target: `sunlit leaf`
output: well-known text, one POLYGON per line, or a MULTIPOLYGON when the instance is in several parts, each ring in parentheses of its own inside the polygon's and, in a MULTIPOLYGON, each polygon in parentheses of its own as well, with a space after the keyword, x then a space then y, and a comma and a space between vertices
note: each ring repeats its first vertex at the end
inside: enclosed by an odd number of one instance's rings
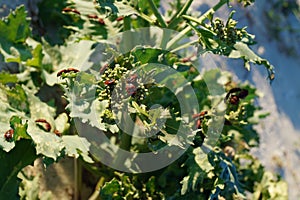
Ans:
POLYGON ((73 157, 77 158, 81 155, 84 161, 89 163, 93 163, 93 160, 89 157, 88 153, 89 153, 90 144, 87 140, 87 139, 77 136, 73 136, 69 135, 71 136, 63 136, 62 139, 65 146, 65 150, 67 155, 73 157))

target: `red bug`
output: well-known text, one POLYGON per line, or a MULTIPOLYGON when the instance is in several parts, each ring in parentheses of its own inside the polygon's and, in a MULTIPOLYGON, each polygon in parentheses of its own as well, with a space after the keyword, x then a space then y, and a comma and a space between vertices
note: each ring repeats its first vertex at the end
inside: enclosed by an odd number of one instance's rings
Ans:
POLYGON ((4 137, 6 141, 10 141, 13 137, 14 131, 15 130, 11 129, 7 131, 6 131, 4 135, 4 137))
POLYGON ((197 118, 196 123, 196 128, 199 129, 201 128, 201 124, 203 119, 204 119, 204 116, 209 112, 207 111, 203 111, 199 113, 193 115, 192 118, 195 118, 193 119, 197 118))
POLYGON ((118 21, 122 21, 124 18, 124 16, 120 16, 115 20, 118 21))
POLYGON ((62 135, 56 128, 54 131, 54 134, 58 136, 59 137, 63 136, 62 135))
POLYGON ((61 76, 63 73, 67 73, 74 72, 76 73, 80 71, 79 70, 74 68, 66 68, 68 69, 64 69, 60 71, 57 73, 57 77, 61 76))
POLYGON ((126 85, 126 90, 127 94, 131 96, 132 95, 136 93, 136 86, 134 86, 134 85, 130 83, 126 85))
POLYGON ((105 80, 104 83, 106 85, 111 85, 115 83, 115 80, 113 79, 111 80, 105 80))
POLYGON ((102 18, 98 18, 98 22, 103 25, 105 25, 105 22, 102 18))
POLYGON ((239 104, 240 99, 244 99, 247 95, 248 97, 248 90, 239 88, 232 88, 227 94, 224 101, 228 101, 230 104, 235 105, 239 104))
POLYGON ((101 74, 104 72, 109 65, 107 64, 106 64, 102 66, 99 71, 100 71, 101 74))
POLYGON ((65 7, 67 8, 65 8, 61 11, 66 12, 72 12, 76 14, 80 15, 80 12, 77 10, 73 8, 65 7))
POLYGON ((195 55, 194 53, 193 55, 192 55, 188 57, 183 58, 182 57, 181 62, 186 63, 186 62, 190 62, 191 60, 195 55))
POLYGON ((134 83, 136 80, 138 76, 136 75, 138 74, 134 74, 130 76, 126 79, 127 83, 134 83))
POLYGON ((92 19, 98 19, 98 16, 94 14, 90 14, 86 16, 89 18, 92 19))
POLYGON ((34 121, 37 123, 43 123, 44 124, 43 129, 44 127, 45 131, 49 132, 51 130, 51 126, 49 122, 47 120, 43 119, 38 119, 34 121))
POLYGON ((202 111, 202 112, 194 114, 192 117, 192 118, 196 118, 205 116, 208 112, 209 111, 202 111))
POLYGON ((229 100, 229 103, 233 105, 235 105, 239 104, 240 98, 238 96, 234 95, 232 95, 229 100))

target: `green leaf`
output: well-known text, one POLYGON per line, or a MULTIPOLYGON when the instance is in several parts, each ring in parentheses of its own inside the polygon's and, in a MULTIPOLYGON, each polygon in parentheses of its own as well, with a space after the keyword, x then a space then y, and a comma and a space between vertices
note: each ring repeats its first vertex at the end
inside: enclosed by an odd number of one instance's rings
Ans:
POLYGON ((26 92, 29 104, 30 114, 32 121, 34 121, 38 119, 44 119, 49 123, 52 125, 54 125, 54 116, 56 115, 55 110, 55 108, 51 107, 45 103, 40 100, 37 96, 35 96, 33 91, 24 86, 23 87, 24 91, 26 92))
POLYGON ((254 200, 262 199, 260 200, 275 199, 281 200, 288 199, 288 190, 287 183, 279 179, 270 172, 266 171, 267 172, 264 172, 263 176, 260 182, 261 183, 256 184, 254 190, 255 191, 252 198, 254 200))
POLYGON ((106 124, 99 120, 101 119, 94 116, 101 116, 105 111, 105 109, 109 106, 109 102, 108 100, 98 101, 97 99, 89 103, 90 102, 85 101, 79 102, 74 102, 70 101, 69 105, 68 103, 68 108, 71 110, 70 117, 74 118, 78 118, 84 123, 88 121, 91 125, 100 129, 101 130, 106 130, 106 124))
POLYGON ((16 83, 18 80, 17 76, 14 74, 10 74, 5 72, 1 72, 0 75, 0 83, 3 84, 12 83, 16 83))
POLYGON ((195 161, 200 168, 206 172, 212 171, 214 168, 209 161, 208 158, 207 154, 202 150, 204 149, 198 148, 197 148, 193 150, 193 154, 195 154, 195 161))
POLYGON ((27 15, 26 10, 24 5, 22 5, 8 15, 9 16, 0 20, 0 40, 1 44, 10 43, 24 43, 27 37, 29 36, 30 32, 30 23, 28 19, 27 21, 27 15))
POLYGON ((55 125, 56 131, 57 129, 60 133, 64 133, 67 130, 69 129, 70 125, 68 122, 69 119, 67 114, 65 113, 63 113, 59 115, 55 120, 55 125))
POLYGON ((4 133, 10 129, 11 129, 10 124, 11 123, 9 123, 12 116, 14 116, 25 117, 25 113, 24 113, 13 108, 8 102, 8 98, 6 94, 6 88, 4 88, 0 87, 0 135, 0 146, 4 151, 8 152, 15 147, 15 143, 6 141, 4 137, 4 133))
POLYGON ((140 48, 136 48, 132 53, 141 64, 152 63, 156 63, 158 62, 158 58, 163 52, 163 51, 159 49, 148 48, 142 47, 138 47, 140 48))
POLYGON ((80 137, 76 135, 70 136, 72 135, 67 135, 69 136, 63 136, 62 139, 65 146, 65 151, 67 155, 73 157, 77 158, 81 155, 84 161, 89 163, 93 163, 93 160, 89 157, 88 153, 89 153, 90 144, 87 140, 87 139, 80 137))
POLYGON ((38 44, 34 49, 32 52, 32 57, 34 58, 32 58, 28 60, 27 59, 26 65, 36 67, 38 68, 42 66, 43 55, 42 50, 42 45, 40 44, 38 44))
POLYGON ((47 132, 38 127, 34 120, 41 119, 45 119, 52 127, 50 131, 54 131, 54 123, 55 125, 54 117, 56 114, 55 109, 49 106, 34 95, 33 91, 30 90, 24 86, 23 87, 27 94, 29 103, 31 120, 28 121, 28 127, 27 131, 36 145, 36 149, 37 153, 56 160, 60 155, 61 157, 61 152, 64 148, 64 144, 62 143, 62 139, 57 136, 52 132, 47 132))
POLYGON ((121 183, 115 178, 114 178, 110 181, 105 183, 105 185, 101 188, 100 192, 100 196, 104 199, 110 200, 111 199, 123 199, 119 196, 118 198, 118 193, 121 189, 121 183))
POLYGON ((4 57, 6 62, 20 62, 27 59, 31 57, 30 51, 27 48, 25 42, 28 37, 29 37, 30 33, 30 25, 29 20, 27 20, 25 7, 22 5, 15 10, 11 12, 8 16, 0 20, 0 52, 4 57))
POLYGON ((189 157, 185 163, 185 164, 188 168, 188 174, 183 179, 180 183, 182 184, 181 193, 183 195, 190 192, 198 190, 198 185, 202 185, 206 179, 209 174, 208 172, 212 170, 213 170, 213 168, 209 162, 207 156, 208 155, 204 153, 201 148, 197 148, 193 150, 194 151, 189 153, 189 157), (197 156, 197 161, 196 159, 197 156))
POLYGON ((49 200, 53 199, 52 193, 50 191, 44 192, 40 192, 40 178, 41 178, 40 174, 38 174, 32 177, 28 177, 23 173, 25 172, 20 172, 18 175, 18 179, 19 177, 22 181, 20 185, 19 190, 20 199, 37 200, 37 199, 42 200, 49 200))
POLYGON ((245 61, 245 66, 249 71, 250 69, 250 68, 249 62, 256 63, 254 64, 264 65, 268 71, 269 76, 270 80, 273 80, 274 78, 274 68, 267 60, 260 57, 253 52, 248 46, 248 45, 242 42, 237 42, 234 46, 234 48, 237 50, 232 50, 230 54, 229 53, 229 58, 243 58, 245 61))
POLYGON ((26 93, 22 87, 23 86, 17 85, 16 86, 10 89, 6 88, 6 92, 8 101, 11 106, 16 109, 25 112, 23 113, 28 113, 29 111, 29 107, 26 93))
POLYGON ((27 133, 27 122, 24 124, 22 124, 22 119, 20 117, 16 116, 12 116, 10 120, 10 125, 14 130, 14 132, 13 137, 14 141, 20 140, 21 138, 26 139, 31 139, 29 135, 27 133))
POLYGON ((43 155, 49 158, 52 158, 56 162, 57 158, 61 156, 61 152, 64 148, 64 145, 61 138, 50 132, 47 132, 37 127, 36 123, 32 121, 28 121, 28 133, 31 137, 33 141, 36 146, 36 151, 38 155, 43 155))
POLYGON ((33 163, 33 162, 37 157, 35 149, 31 141, 29 140, 21 140, 16 143, 16 147, 8 153, 0 149, 0 178, 1 176, 0 183, 0 195, 2 199, 19 199, 18 194, 18 183, 20 182, 17 176, 18 172, 28 165, 33 163))
POLYGON ((139 14, 128 2, 124 3, 119 1, 109 0, 97 0, 97 1, 100 6, 100 8, 103 13, 107 13, 115 15, 128 16, 134 14, 139 14))
POLYGON ((84 71, 88 69, 94 65, 90 58, 93 52, 92 45, 93 47, 94 41, 82 40, 78 42, 70 41, 66 45, 58 47, 58 46, 53 47, 51 46, 45 46, 45 57, 48 57, 48 63, 54 67, 54 72, 50 74, 44 70, 43 75, 47 84, 51 86, 58 83, 64 82, 63 80, 58 78, 57 74, 60 70, 65 69, 70 67, 78 69, 84 71))

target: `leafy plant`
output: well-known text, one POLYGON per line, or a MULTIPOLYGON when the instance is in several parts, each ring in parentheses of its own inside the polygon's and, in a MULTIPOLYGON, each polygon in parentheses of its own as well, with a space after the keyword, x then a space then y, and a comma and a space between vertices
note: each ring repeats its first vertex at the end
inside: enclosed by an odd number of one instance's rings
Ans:
MULTIPOLYGON (((17 175, 26 166, 32 164, 35 159, 42 158, 46 166, 59 161, 62 157, 71 156, 81 160, 80 164, 91 176, 91 187, 95 187, 95 191, 91 198, 116 199, 245 199, 249 196, 254 199, 287 198, 286 184, 265 171, 259 161, 250 154, 250 149, 259 145, 259 137, 252 126, 268 115, 259 113, 260 108, 255 105, 254 101, 258 96, 255 88, 249 85, 233 82, 230 74, 216 70, 208 70, 200 75, 196 58, 211 53, 244 60, 246 69, 250 70, 250 63, 262 65, 266 68, 270 81, 274 79, 274 67, 266 60, 256 55, 249 46, 255 43, 254 37, 247 32, 245 28, 239 28, 232 11, 226 22, 213 16, 216 11, 231 1, 221 0, 212 8, 200 16, 194 16, 190 8, 193 0, 172 2, 171 7, 176 11, 166 11, 165 16, 159 11, 160 1, 96 1, 71 0, 55 2, 51 6, 43 0, 39 5, 48 12, 52 9, 51 19, 60 23, 55 24, 61 34, 50 34, 52 24, 46 24, 45 16, 40 17, 46 28, 45 39, 40 35, 31 33, 30 24, 24 6, 18 8, 0 22, 1 59, 5 63, 13 62, 18 66, 18 70, 14 75, 4 71, 0 73, 0 96, 1 100, 0 129, 3 135, 0 139, 1 179, 0 196, 7 199, 17 199, 18 195, 37 198, 36 187, 28 188, 29 181, 21 174, 23 181, 18 192, 20 180, 17 175), (105 161, 96 153, 99 149, 108 155, 113 151, 109 148, 103 148, 95 142, 100 134, 96 130, 101 130, 109 142, 129 152, 157 154, 162 148, 171 146, 178 149, 187 148, 180 157, 167 165, 154 171, 141 174, 138 168, 129 165, 135 161, 135 157, 126 157, 121 153, 115 154, 114 162, 119 166, 127 163, 129 167, 121 173, 100 163, 105 161), (123 38, 116 41, 117 46, 111 43, 111 36, 121 34, 123 38), (197 39, 188 42, 183 39, 183 35, 192 36, 197 39), (140 124, 144 129, 134 130, 132 123, 140 124), (134 138, 135 134, 147 134, 144 138, 134 138), (134 31, 138 31, 145 28, 135 39, 134 31), (81 133, 88 130, 94 138, 81 133), (213 89, 208 83, 214 83, 213 89), (266 187, 271 184, 272 190, 266 187), (192 51, 190 47, 198 48, 192 51), (218 129, 218 124, 224 128, 218 129), (224 119, 219 123, 218 118, 224 119), (141 41, 148 41, 144 45, 141 41)), ((238 1, 246 6, 254 1, 238 1)))

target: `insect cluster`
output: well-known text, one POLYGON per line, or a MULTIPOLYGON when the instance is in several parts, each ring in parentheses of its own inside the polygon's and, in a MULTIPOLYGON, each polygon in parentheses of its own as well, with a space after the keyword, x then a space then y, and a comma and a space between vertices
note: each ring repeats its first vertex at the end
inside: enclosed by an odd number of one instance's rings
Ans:
POLYGON ((240 99, 243 99, 247 97, 248 95, 248 90, 239 88, 232 88, 227 94, 225 98, 225 102, 227 102, 233 105, 238 105, 240 101, 240 99))

